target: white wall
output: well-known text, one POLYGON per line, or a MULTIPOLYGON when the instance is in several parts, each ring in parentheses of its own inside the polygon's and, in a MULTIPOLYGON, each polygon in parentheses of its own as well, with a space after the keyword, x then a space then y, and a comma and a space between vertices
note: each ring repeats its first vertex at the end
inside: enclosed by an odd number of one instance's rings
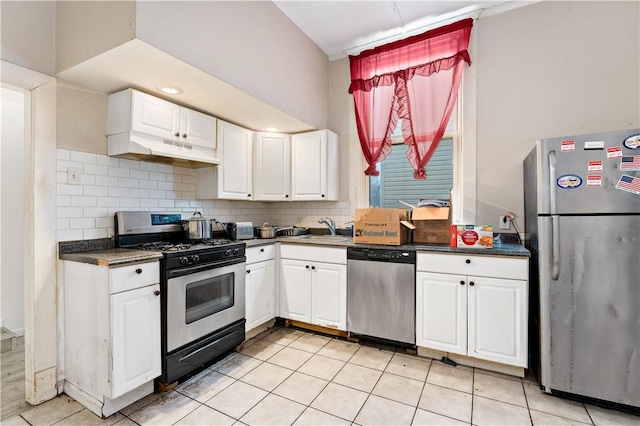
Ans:
POLYGON ((24 126, 24 111, 25 105, 23 92, 2 87, 0 96, 2 105, 1 116, 2 120, 1 127, 2 131, 1 140, 1 184, 2 208, 0 225, 2 237, 1 241, 2 265, 0 280, 1 309, 0 317, 4 327, 18 334, 24 333, 24 230, 25 223, 24 194, 25 181, 24 176, 25 155, 24 148, 25 139, 24 126))
POLYGON ((523 204, 522 161, 540 138, 640 127, 640 47, 640 2, 550 2, 546 1, 476 21, 472 34, 477 40, 474 64, 477 75, 477 223, 497 224, 499 215, 514 210, 520 226, 524 225, 523 204))
POLYGON ((166 2, 142 1, 137 3, 136 36, 142 40, 310 125, 320 129, 327 127, 328 101, 328 72, 329 62, 326 55, 270 1, 240 1, 166 2))
POLYGON ((2 60, 36 71, 49 75, 54 75, 55 61, 55 34, 54 27, 55 3, 48 1, 1 1, 0 6, 1 24, 0 41, 1 45, 0 54, 2 60))

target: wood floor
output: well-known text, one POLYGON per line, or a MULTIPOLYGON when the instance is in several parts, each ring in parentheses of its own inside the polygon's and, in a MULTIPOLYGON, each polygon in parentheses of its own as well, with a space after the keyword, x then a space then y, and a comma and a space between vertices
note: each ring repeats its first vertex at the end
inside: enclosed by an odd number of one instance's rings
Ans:
POLYGON ((24 371, 25 367, 24 356, 24 336, 16 337, 16 344, 14 349, 0 354, 1 368, 1 399, 0 420, 5 420, 32 408, 25 400, 25 376, 24 371))

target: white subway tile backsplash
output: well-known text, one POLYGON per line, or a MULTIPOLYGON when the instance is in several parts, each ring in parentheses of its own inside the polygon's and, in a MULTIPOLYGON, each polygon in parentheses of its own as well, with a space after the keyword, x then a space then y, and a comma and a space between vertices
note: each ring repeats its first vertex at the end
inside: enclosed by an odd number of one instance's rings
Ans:
POLYGON ((120 159, 119 162, 121 168, 125 168, 130 170, 135 169, 139 169, 140 167, 140 161, 131 160, 127 159, 120 159))
POLYGON ((70 151, 65 149, 57 149, 57 160, 69 161, 70 159, 70 151))
POLYGON ((96 161, 97 159, 97 164, 116 167, 119 167, 120 163, 120 159, 103 155, 97 155, 96 161))
POLYGON ((129 176, 129 169, 117 167, 109 166, 108 168, 108 172, 109 176, 123 177, 128 178, 129 176))
POLYGON ((137 179, 123 178, 119 178, 118 182, 118 186, 122 188, 138 188, 139 186, 139 180, 137 179))
POLYGON ((57 218, 82 218, 83 216, 83 211, 81 207, 57 207, 57 218))
POLYGON ((120 205, 123 207, 140 207, 140 199, 132 198, 121 198, 120 201, 120 205))
POLYGON ((137 198, 149 198, 149 190, 145 189, 130 189, 130 197, 137 198))
POLYGON ((108 174, 109 168, 107 165, 93 164, 85 164, 84 167, 84 173, 87 174, 105 176, 109 175, 108 174))
POLYGON ((57 230, 56 234, 57 236, 58 241, 67 241, 82 240, 84 235, 82 229, 78 229, 76 230, 57 230))
POLYGON ((70 219, 69 222, 69 228, 72 229, 84 229, 95 228, 95 219, 91 218, 84 218, 82 219, 70 219))
POLYGON ((92 196, 72 196, 71 199, 71 206, 84 207, 95 207, 97 204, 97 198, 92 196))
POLYGON ((139 187, 143 189, 157 189, 157 183, 156 181, 144 180, 140 180, 139 183, 139 187))
POLYGON ((96 186, 86 185, 82 188, 84 188, 84 195, 91 196, 107 196, 108 194, 108 188, 105 186, 96 186))
POLYGON ((109 187, 108 190, 108 195, 111 197, 129 197, 129 188, 122 188, 115 186, 117 187, 109 187))
POLYGON ((70 157, 71 161, 82 162, 80 163, 91 164, 95 164, 96 162, 96 157, 97 155, 93 153, 82 152, 76 151, 70 151, 70 157))
POLYGON ((59 195, 55 198, 57 198, 56 205, 59 207, 66 207, 71 205, 70 196, 68 195, 59 195))
POLYGON ((149 178, 149 173, 148 171, 133 169, 131 170, 130 171, 130 176, 131 178, 148 180, 149 178))
POLYGON ((105 176, 96 176, 95 183, 97 185, 99 185, 111 187, 117 187, 118 185, 118 179, 117 177, 105 176))
POLYGON ((159 181, 166 181, 166 173, 152 172, 149 173, 149 178, 150 180, 159 181))
POLYGON ((158 165, 154 163, 142 162, 140 164, 140 168, 141 170, 150 171, 154 171, 154 172, 158 170, 157 166, 158 165))
POLYGON ((166 191, 158 190, 150 190, 149 193, 149 198, 163 199, 168 198, 167 195, 166 191))
POLYGON ((293 225, 316 228, 320 227, 316 221, 323 216, 331 216, 341 228, 345 222, 352 220, 353 212, 349 207, 349 202, 267 202, 216 200, 195 200, 195 169, 109 157, 104 155, 57 149, 57 236, 60 241, 113 237, 113 216, 117 211, 138 210, 181 213, 187 219, 197 210, 207 217, 214 217, 219 221, 252 221, 257 227, 266 222, 279 226, 293 225), (67 167, 82 168, 81 185, 67 185, 67 167))
POLYGON ((57 194, 60 195, 82 195, 83 193, 83 187, 80 185, 71 185, 58 183, 57 186, 57 194))
POLYGON ((98 197, 97 200, 97 205, 103 207, 119 207, 120 205, 120 198, 116 197, 98 197))

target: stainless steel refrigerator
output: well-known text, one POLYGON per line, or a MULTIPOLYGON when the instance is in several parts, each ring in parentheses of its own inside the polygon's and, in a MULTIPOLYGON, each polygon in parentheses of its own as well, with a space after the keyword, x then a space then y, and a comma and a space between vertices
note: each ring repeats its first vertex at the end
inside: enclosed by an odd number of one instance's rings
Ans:
POLYGON ((547 392, 572 397, 584 397, 625 406, 635 411, 640 405, 640 128, 610 132, 539 140, 524 162, 525 227, 526 245, 531 252, 531 313, 530 344, 532 361, 538 365, 541 384, 547 392))

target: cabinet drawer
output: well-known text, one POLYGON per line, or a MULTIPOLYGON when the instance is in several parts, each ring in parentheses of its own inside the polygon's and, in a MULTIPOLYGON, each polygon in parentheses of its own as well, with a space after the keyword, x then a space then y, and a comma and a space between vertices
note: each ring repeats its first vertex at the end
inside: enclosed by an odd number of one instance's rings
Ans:
POLYGON ((159 262, 155 261, 153 262, 141 263, 119 267, 109 268, 109 274, 110 294, 113 294, 159 283, 159 262))
POLYGON ((301 245, 297 244, 282 244, 280 248, 281 258, 292 259, 314 262, 321 262, 339 264, 346 264, 346 248, 325 247, 301 245))
POLYGON ((502 278, 528 280, 528 258, 522 258, 473 255, 449 254, 417 253, 417 271, 480 276, 502 278))
POLYGON ((247 264, 250 264, 267 260, 274 259, 275 257, 275 244, 266 245, 265 246, 246 248, 246 259, 247 264))

